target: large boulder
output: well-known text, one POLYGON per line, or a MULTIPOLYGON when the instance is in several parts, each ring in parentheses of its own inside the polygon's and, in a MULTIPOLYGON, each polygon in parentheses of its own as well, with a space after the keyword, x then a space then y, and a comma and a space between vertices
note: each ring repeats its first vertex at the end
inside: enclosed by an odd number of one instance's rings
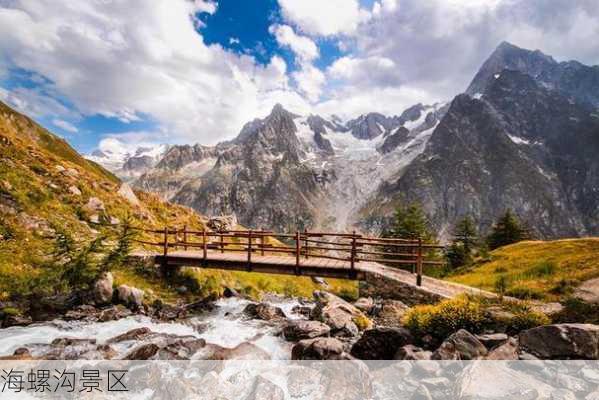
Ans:
POLYGON ((310 339, 322 336, 327 336, 330 332, 330 327, 322 322, 314 321, 297 320, 291 322, 283 328, 283 336, 289 341, 296 341, 306 339, 310 339))
POLYGON ((353 346, 351 350, 351 355, 357 358, 365 360, 393 360, 399 348, 413 342, 412 336, 408 330, 404 328, 394 327, 381 327, 372 329, 366 330, 361 337, 353 346))
POLYGON ((237 226, 237 219, 235 215, 229 215, 227 216, 223 216, 213 217, 208 220, 207 225, 211 230, 218 232, 223 232, 228 231, 235 230, 237 226))
POLYGON ((367 317, 358 309, 344 300, 330 293, 322 291, 315 291, 314 295, 317 305, 312 309, 311 318, 326 323, 331 329, 331 333, 336 336, 357 336, 360 331, 356 322, 358 319, 368 321, 367 317))
POLYGON ((267 321, 287 318, 281 308, 271 305, 267 303, 251 303, 246 306, 243 313, 252 318, 257 319, 261 319, 267 321))
POLYGON ((506 342, 490 350, 485 359, 490 360, 516 360, 519 358, 518 351, 518 344, 517 339, 513 338, 509 338, 506 342))
POLYGON ((129 185, 125 183, 123 183, 119 189, 117 193, 131 204, 135 206, 139 206, 140 205, 140 201, 139 200, 129 185))
POLYGON ((403 317, 409 308, 406 304, 398 300, 386 299, 374 310, 374 318, 378 325, 387 326, 400 326, 402 317, 403 317))
POLYGON ((471 360, 480 358, 487 355, 487 349, 476 337, 464 329, 460 329, 460 330, 450 335, 432 355, 432 359, 443 360, 471 360))
POLYGON ((120 302, 134 309, 138 309, 142 307, 143 303, 144 291, 140 289, 134 287, 130 287, 126 285, 122 285, 117 288, 117 297, 120 302))
POLYGON ((113 293, 113 286, 114 280, 113 276, 111 272, 104 272, 94 284, 93 290, 93 294, 94 300, 97 305, 102 305, 110 303, 112 301, 113 293))
POLYGON ((599 359, 599 325, 567 323, 569 324, 558 324, 541 326, 520 332, 519 337, 519 345, 520 349, 543 359, 599 359))
POLYGON ((366 297, 362 297, 357 300, 354 304, 355 307, 361 311, 365 313, 370 313, 374 306, 374 300, 370 297, 364 298, 366 297))
POLYGON ((476 338, 489 350, 496 347, 501 345, 507 342, 509 338, 507 334, 503 333, 493 333, 491 334, 486 334, 476 335, 476 338))
POLYGON ((348 355, 345 352, 343 343, 337 339, 333 338, 317 338, 313 339, 308 339, 298 342, 292 349, 292 360, 340 360, 349 359, 348 355))

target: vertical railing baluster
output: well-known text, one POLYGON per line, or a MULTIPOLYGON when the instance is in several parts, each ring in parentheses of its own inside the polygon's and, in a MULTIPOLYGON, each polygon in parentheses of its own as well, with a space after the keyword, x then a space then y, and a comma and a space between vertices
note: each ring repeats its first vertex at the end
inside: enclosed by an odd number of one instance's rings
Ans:
POLYGON ((252 232, 251 228, 248 232, 248 244, 247 251, 248 249, 247 260, 247 268, 248 272, 252 270, 251 264, 252 260, 251 255, 252 257, 252 232))
POLYGON ((205 228, 203 228, 202 233, 202 241, 203 255, 203 259, 205 263, 207 259, 207 239, 206 232, 205 228))
POLYGON ((356 233, 354 230, 352 233, 352 243, 350 259, 350 277, 354 278, 356 274, 355 271, 356 250, 356 233))
POLYGON ((188 240, 187 229, 187 225, 184 225, 183 232, 184 250, 187 251, 188 249, 188 244, 187 246, 188 240))
POLYGON ((220 232, 219 234, 220 238, 220 242, 221 254, 224 253, 224 233, 220 232))
POLYGON ((261 230, 259 238, 259 244, 261 251, 261 256, 265 256, 265 250, 264 246, 265 232, 264 230, 261 230))
POLYGON ((305 258, 307 259, 309 258, 309 254, 308 235, 308 230, 306 229, 304 229, 304 249, 305 258))
POLYGON ((164 255, 165 259, 168 254, 168 227, 165 226, 164 230, 164 234, 163 253, 163 257, 164 255))
POLYGON ((422 241, 421 237, 418 238, 417 259, 417 286, 421 286, 422 282, 422 264, 423 266, 422 259, 422 241))
POLYGON ((300 276, 300 254, 301 250, 300 233, 299 231, 296 231, 296 235, 295 239, 296 245, 296 249, 295 253, 296 257, 295 274, 300 276))

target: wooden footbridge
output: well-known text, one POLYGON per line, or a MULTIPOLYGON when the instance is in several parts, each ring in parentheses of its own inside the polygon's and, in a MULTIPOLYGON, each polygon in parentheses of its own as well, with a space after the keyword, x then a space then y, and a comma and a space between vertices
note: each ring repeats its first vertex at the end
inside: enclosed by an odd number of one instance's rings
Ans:
POLYGON ((370 272, 383 266, 401 266, 408 268, 415 284, 421 286, 424 267, 431 265, 439 265, 444 263, 432 258, 433 253, 441 250, 442 246, 425 243, 421 240, 410 240, 394 238, 375 238, 353 233, 307 232, 307 230, 293 234, 286 234, 267 231, 241 230, 217 232, 211 231, 194 231, 183 228, 166 228, 159 230, 135 228, 153 236, 158 240, 135 240, 147 247, 160 248, 160 251, 152 254, 156 263, 166 268, 188 266, 241 271, 352 279, 363 279, 365 273, 370 272))
POLYGON ((167 273, 180 267, 189 267, 289 275, 392 282, 399 299, 414 297, 432 299, 450 298, 467 292, 492 298, 495 294, 471 287, 425 276, 422 271, 428 266, 443 265, 438 254, 444 247, 415 240, 364 236, 356 233, 341 233, 297 231, 293 235, 261 230, 195 231, 185 228, 170 228, 158 229, 132 228, 143 233, 144 238, 151 237, 155 240, 135 239, 146 248, 131 255, 136 258, 150 259, 167 273))

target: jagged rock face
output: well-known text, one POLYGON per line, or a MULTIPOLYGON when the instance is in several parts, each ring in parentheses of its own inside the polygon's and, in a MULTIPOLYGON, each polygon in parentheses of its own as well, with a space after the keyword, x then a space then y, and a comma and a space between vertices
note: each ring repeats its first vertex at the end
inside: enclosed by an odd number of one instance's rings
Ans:
POLYGON ((313 170, 300 162, 303 152, 300 142, 296 135, 297 128, 293 120, 294 116, 278 105, 253 133, 220 153, 213 168, 199 178, 188 183, 173 197, 174 201, 214 215, 223 214, 236 214, 242 225, 287 230, 295 230, 299 226, 309 226, 314 214, 312 208, 313 200, 318 194, 320 187, 313 170))
POLYGON ((523 49, 508 43, 502 42, 481 68, 466 91, 467 94, 474 95, 478 93, 484 93, 486 89, 503 70, 516 70, 533 78, 544 87, 557 90, 573 98, 578 102, 589 104, 599 108, 599 66, 590 67, 575 61, 571 61, 558 63, 551 57, 544 54, 539 50, 533 51, 523 49))
POLYGON ((408 129, 402 126, 393 133, 387 136, 385 140, 379 150, 383 155, 390 152, 397 148, 400 144, 405 143, 408 139, 409 133, 410 133, 408 129))
POLYGON ((463 215, 471 215, 480 221, 480 229, 486 230, 495 218, 507 208, 512 208, 539 234, 544 237, 567 236, 597 232, 596 218, 599 200, 591 188, 597 187, 598 161, 591 155, 599 152, 599 119, 592 116, 589 109, 568 99, 558 92, 540 87, 531 77, 515 71, 504 70, 486 89, 480 101, 464 94, 456 97, 447 113, 433 134, 424 153, 415 160, 398 180, 382 185, 378 197, 380 203, 389 210, 398 202, 418 201, 423 204, 435 227, 443 233, 463 215))
POLYGON ((356 119, 352 120, 347 123, 347 127, 351 132, 353 136, 359 139, 364 139, 369 140, 381 135, 387 131, 398 127, 401 123, 399 117, 387 117, 378 113, 368 113, 370 114, 363 115, 356 119))

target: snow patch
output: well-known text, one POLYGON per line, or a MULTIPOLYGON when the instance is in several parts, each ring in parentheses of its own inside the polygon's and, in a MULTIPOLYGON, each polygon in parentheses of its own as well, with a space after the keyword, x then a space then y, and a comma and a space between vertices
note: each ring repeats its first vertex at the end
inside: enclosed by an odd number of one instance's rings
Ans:
POLYGON ((507 135, 512 141, 513 142, 517 144, 522 144, 529 145, 531 144, 530 141, 514 135, 508 134, 507 135))

